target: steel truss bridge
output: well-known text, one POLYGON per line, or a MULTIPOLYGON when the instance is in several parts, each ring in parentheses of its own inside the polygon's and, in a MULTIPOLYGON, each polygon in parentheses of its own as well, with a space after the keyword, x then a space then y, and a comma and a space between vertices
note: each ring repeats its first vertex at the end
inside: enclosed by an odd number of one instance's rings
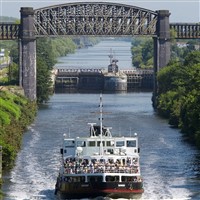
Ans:
MULTIPOLYGON (((34 35, 37 37, 46 36, 51 37, 67 35, 75 35, 116 36, 132 36, 141 35, 156 36, 156 25, 158 18, 158 14, 157 12, 133 6, 113 3, 86 3, 75 3, 52 6, 34 10, 34 35)), ((176 33, 175 37, 178 39, 196 39, 200 38, 200 23, 170 23, 170 29, 174 29, 176 33)), ((0 40, 12 40, 20 38, 20 24, 6 23, 0 23, 0 40)))
POLYGON ((0 23, 0 40, 18 40, 19 42, 20 62, 20 85, 22 85, 25 91, 25 95, 32 100, 36 100, 36 37, 77 36, 85 35, 88 36, 149 36, 154 38, 154 54, 155 92, 156 90, 156 74, 158 70, 168 64, 170 57, 170 29, 175 30, 176 34, 175 38, 180 39, 200 39, 200 23, 177 23, 169 24, 169 18, 170 14, 168 10, 163 10, 153 11, 146 9, 129 5, 106 2, 80 2, 78 3, 70 3, 46 7, 34 10, 32 7, 22 7, 20 11, 21 15, 20 24, 8 23, 0 23))

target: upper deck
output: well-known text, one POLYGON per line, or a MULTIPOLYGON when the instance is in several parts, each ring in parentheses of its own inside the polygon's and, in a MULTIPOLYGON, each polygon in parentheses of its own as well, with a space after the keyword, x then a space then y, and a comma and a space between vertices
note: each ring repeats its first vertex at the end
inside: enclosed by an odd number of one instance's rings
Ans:
POLYGON ((87 137, 65 138, 63 144, 63 162, 64 164, 63 173, 71 175, 82 174, 89 174, 94 176, 102 174, 110 174, 116 175, 121 174, 132 175, 136 176, 140 175, 139 160, 139 156, 138 139, 136 134, 132 137, 113 137, 109 136, 105 135, 94 135, 87 137))

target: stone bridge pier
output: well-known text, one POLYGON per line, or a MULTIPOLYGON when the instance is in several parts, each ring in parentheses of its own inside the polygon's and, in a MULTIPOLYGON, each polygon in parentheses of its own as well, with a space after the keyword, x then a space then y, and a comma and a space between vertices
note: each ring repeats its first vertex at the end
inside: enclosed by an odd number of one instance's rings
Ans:
POLYGON ((20 76, 20 84, 24 89, 25 95, 31 100, 36 100, 36 40, 34 26, 34 12, 33 8, 29 7, 22 7, 20 11, 21 13, 20 35, 19 44, 20 54, 19 52, 20 73, 19 78, 20 76))
POLYGON ((158 16, 158 18, 156 26, 156 34, 157 34, 154 38, 153 36, 154 42, 154 82, 153 99, 153 105, 156 109, 157 102, 156 100, 158 87, 157 78, 157 72, 162 68, 166 66, 169 62, 171 56, 170 49, 170 31, 169 18, 170 14, 168 10, 159 10, 158 12, 157 10, 158 16))

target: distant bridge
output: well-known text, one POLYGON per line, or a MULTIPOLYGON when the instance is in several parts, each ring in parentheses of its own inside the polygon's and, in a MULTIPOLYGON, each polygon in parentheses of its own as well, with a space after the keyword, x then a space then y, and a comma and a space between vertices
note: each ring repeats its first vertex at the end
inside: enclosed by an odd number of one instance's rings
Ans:
POLYGON ((175 38, 178 39, 200 39, 200 23, 171 23, 170 25, 170 29, 173 30, 175 30, 175 35, 176 33, 175 38))
POLYGON ((25 95, 32 100, 36 100, 36 37, 49 37, 75 35, 113 36, 133 36, 137 35, 142 36, 151 36, 154 40, 154 59, 155 87, 154 89, 156 94, 157 87, 156 74, 159 69, 167 65, 170 58, 170 29, 174 29, 177 33, 176 38, 183 39, 196 39, 200 38, 200 26, 198 23, 194 24, 183 23, 169 24, 169 18, 170 14, 168 10, 162 10, 154 11, 134 6, 116 3, 104 2, 80 2, 76 3, 69 3, 42 8, 34 10, 32 7, 22 7, 20 11, 21 15, 20 24, 2 23, 0 25, 0 40, 19 40, 20 62, 20 85, 22 85, 25 91, 25 95))

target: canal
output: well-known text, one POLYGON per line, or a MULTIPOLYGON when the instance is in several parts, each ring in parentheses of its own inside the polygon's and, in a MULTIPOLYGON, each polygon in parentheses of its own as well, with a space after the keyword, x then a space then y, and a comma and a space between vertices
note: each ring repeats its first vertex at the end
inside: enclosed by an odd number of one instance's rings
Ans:
MULTIPOLYGON (((141 152, 141 170, 144 181, 144 187, 145 191, 140 200, 180 199, 179 200, 189 199, 196 200, 200 199, 200 152, 184 140, 179 130, 171 128, 166 121, 157 116, 153 109, 151 100, 152 92, 133 92, 131 93, 103 94, 103 98, 104 110, 110 113, 104 116, 104 124, 112 127, 113 136, 118 135, 128 135, 138 133, 141 152)), ((22 148, 18 155, 15 166, 11 171, 4 174, 4 178, 3 191, 6 195, 4 199, 9 200, 44 199, 53 200, 57 198, 54 195, 54 188, 61 158, 59 153, 62 143, 63 134, 66 133, 72 137, 82 135, 87 136, 89 133, 87 122, 98 122, 98 116, 91 112, 98 111, 99 99, 99 94, 91 94, 70 93, 66 94, 54 94, 48 103, 40 107, 35 121, 24 134, 22 148), (36 198, 39 194, 42 196, 36 198)), ((90 52, 94 54, 93 59, 95 64, 95 56, 101 66, 107 66, 109 59, 106 57, 102 59, 103 53, 107 56, 112 45, 117 43, 110 41, 104 41, 95 46, 84 50, 79 50, 71 57, 72 63, 81 62, 81 56, 88 64, 91 57, 90 52), (102 50, 102 46, 107 47, 108 51, 102 52, 98 58, 98 45, 102 50), (85 57, 88 53, 88 62, 85 57)), ((123 66, 129 66, 130 62, 131 56, 126 56, 125 51, 130 50, 130 43, 126 42, 120 41, 116 49, 120 50, 122 46, 121 53, 115 53, 122 56, 119 63, 124 62, 123 66)), ((68 58, 60 58, 60 64, 63 64, 63 60, 68 58)))

